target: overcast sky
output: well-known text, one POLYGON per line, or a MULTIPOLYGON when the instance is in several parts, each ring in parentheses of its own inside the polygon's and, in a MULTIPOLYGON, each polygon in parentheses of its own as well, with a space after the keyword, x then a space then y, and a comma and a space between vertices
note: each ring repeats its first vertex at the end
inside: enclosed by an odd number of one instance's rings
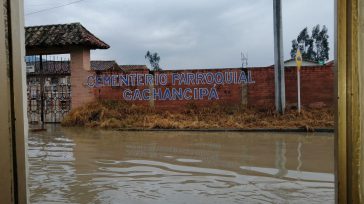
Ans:
MULTIPOLYGON (((30 13, 76 1, 77 0, 25 0, 25 26, 49 24, 59 24, 75 22, 79 22, 98 37, 110 45, 111 49, 92 51, 92 60, 115 60, 120 64, 146 64, 144 57, 147 50, 158 52, 161 58, 161 67, 165 69, 203 68, 241 67, 240 52, 248 53, 249 66, 266 66, 274 63, 273 40, 273 0, 120 0, 86 0, 73 4, 55 9, 28 15, 30 13)), ((310 29, 317 24, 325 25, 329 28, 330 58, 333 59, 334 15, 334 0, 283 0, 283 22, 285 59, 290 59, 291 40, 296 38, 298 33, 306 26, 310 29)))

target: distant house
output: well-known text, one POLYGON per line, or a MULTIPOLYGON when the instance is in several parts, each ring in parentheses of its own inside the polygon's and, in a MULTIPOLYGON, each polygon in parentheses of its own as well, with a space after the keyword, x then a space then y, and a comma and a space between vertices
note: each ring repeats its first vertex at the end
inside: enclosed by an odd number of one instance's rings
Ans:
POLYGON ((120 65, 120 69, 124 71, 125 72, 143 71, 145 72, 148 71, 149 73, 149 70, 147 66, 145 65, 120 65))
MULTIPOLYGON (((41 73, 40 68, 40 62, 38 61, 27 61, 26 65, 32 68, 32 69, 27 70, 27 74, 30 75, 37 75, 44 74, 53 75, 57 76, 62 74, 66 75, 70 75, 71 74, 70 67, 70 61, 66 60, 64 61, 43 61, 42 66, 43 71, 41 73), (28 71, 31 70, 33 71, 28 71)), ((111 60, 107 61, 101 60, 92 60, 94 61, 90 61, 91 70, 98 72, 115 71, 121 71, 120 67, 119 66, 116 62, 116 61, 111 60)))
POLYGON ((95 61, 91 61, 91 70, 95 71, 97 73, 95 74, 108 73, 113 73, 124 72, 122 73, 129 72, 149 72, 149 70, 147 66, 145 65, 119 65, 114 61, 104 61, 99 60, 95 61))
MULTIPOLYGON (((324 65, 317 62, 307 60, 303 60, 302 62, 302 66, 304 67, 308 66, 313 67, 317 66, 321 66, 324 65)), ((295 59, 290 59, 285 61, 284 62, 284 66, 287 67, 296 67, 296 63, 295 59)))
POLYGON ((119 66, 116 62, 116 61, 111 60, 107 61, 98 60, 94 60, 90 62, 91 70, 95 71, 97 73, 95 74, 105 73, 110 72, 108 73, 118 72, 122 71, 119 66))

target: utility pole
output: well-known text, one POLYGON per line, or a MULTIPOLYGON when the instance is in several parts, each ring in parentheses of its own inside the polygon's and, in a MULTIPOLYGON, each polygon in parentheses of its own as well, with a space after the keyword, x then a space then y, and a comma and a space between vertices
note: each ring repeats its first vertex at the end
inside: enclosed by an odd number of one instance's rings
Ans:
POLYGON ((282 16, 282 7, 281 0, 273 0, 274 18, 274 49, 275 63, 274 67, 275 73, 275 101, 276 111, 280 113, 280 114, 284 114, 285 108, 286 99, 285 98, 285 81, 284 62, 283 57, 284 59, 283 49, 282 16))

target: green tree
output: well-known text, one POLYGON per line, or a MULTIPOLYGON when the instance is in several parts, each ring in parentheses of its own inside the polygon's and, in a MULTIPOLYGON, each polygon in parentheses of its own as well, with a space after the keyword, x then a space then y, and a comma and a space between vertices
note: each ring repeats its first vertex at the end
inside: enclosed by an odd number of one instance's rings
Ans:
POLYGON ((148 50, 145 56, 145 59, 148 59, 149 62, 152 67, 153 72, 154 71, 158 71, 162 70, 159 65, 160 57, 157 52, 153 53, 152 53, 149 51, 148 50))
POLYGON ((312 30, 311 36, 309 35, 307 27, 302 30, 299 34, 297 38, 292 41, 291 58, 294 59, 298 48, 299 49, 300 49, 303 59, 306 60, 325 63, 324 62, 328 60, 329 60, 329 49, 330 51, 328 39, 329 37, 327 33, 328 31, 325 25, 320 30, 320 25, 316 25, 312 30))

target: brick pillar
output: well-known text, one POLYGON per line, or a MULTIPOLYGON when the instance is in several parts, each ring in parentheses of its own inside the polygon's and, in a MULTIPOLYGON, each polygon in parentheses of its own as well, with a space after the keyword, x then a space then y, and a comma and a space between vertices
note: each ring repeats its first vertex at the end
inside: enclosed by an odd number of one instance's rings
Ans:
POLYGON ((86 103, 93 101, 95 98, 91 88, 88 87, 86 83, 87 77, 91 74, 90 71, 91 70, 90 65, 90 49, 83 49, 81 48, 71 51, 71 91, 72 101, 71 108, 73 109, 81 106, 86 103))

